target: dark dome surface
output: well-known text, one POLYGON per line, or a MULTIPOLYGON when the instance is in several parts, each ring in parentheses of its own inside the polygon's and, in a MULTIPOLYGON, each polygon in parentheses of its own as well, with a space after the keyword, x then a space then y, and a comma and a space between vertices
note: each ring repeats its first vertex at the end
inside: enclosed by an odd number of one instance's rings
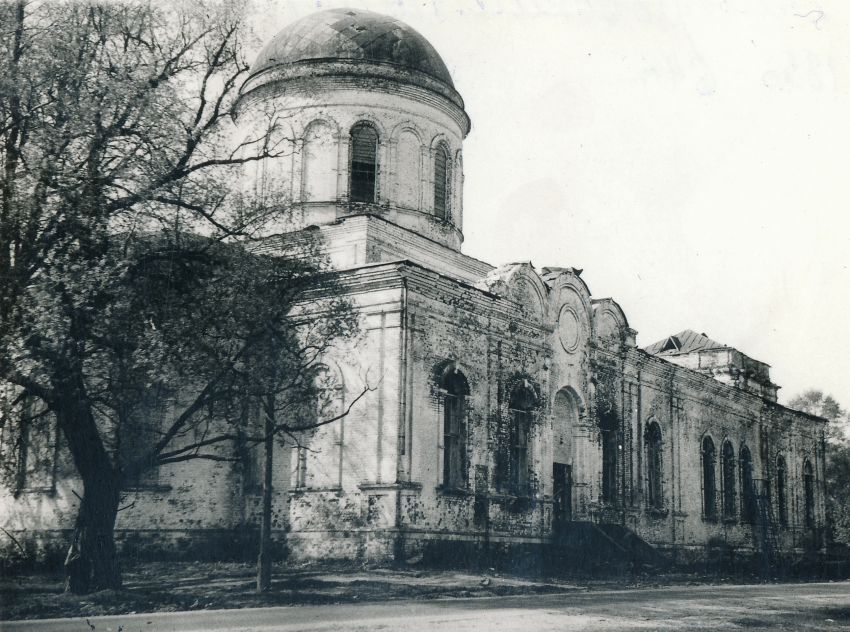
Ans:
POLYGON ((363 10, 342 8, 323 11, 312 14, 285 27, 261 51, 252 68, 252 74, 280 65, 288 65, 304 61, 327 60, 359 60, 391 64, 423 72, 453 87, 452 79, 442 59, 430 43, 415 30, 395 18, 363 10))

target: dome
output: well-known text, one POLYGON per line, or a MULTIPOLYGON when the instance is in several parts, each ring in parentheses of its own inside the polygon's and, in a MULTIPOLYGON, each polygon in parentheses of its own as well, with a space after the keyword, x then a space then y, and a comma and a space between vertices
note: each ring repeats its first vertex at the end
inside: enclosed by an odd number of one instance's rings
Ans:
POLYGON ((454 88, 451 77, 441 57, 426 39, 411 27, 394 18, 365 10, 340 8, 323 11, 308 16, 284 28, 265 46, 258 56, 252 68, 253 75, 274 67, 321 61, 361 61, 391 65, 402 69, 422 72, 454 88))

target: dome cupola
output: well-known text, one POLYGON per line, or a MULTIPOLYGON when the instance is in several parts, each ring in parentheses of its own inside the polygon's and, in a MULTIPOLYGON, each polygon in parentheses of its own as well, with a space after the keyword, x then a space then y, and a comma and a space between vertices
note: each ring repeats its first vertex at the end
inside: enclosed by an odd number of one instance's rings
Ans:
POLYGON ((273 114, 281 143, 291 148, 275 158, 264 160, 256 175, 257 186, 290 201, 298 225, 329 223, 350 214, 370 213, 458 250, 462 241, 462 144, 471 124, 445 64, 431 44, 415 30, 395 18, 357 9, 332 9, 312 14, 287 26, 267 43, 253 64, 250 75, 241 89, 240 118, 248 112, 273 114))

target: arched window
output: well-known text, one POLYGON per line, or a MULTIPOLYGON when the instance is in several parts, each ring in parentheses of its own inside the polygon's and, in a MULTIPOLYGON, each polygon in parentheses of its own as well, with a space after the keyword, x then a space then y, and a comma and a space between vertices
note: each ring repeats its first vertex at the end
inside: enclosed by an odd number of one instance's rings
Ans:
POLYGON ((653 421, 647 427, 645 438, 647 471, 647 501, 649 506, 656 509, 663 509, 662 480, 662 436, 660 427, 658 423, 653 421))
POLYGON ((787 508, 787 469, 785 459, 780 454, 777 458, 776 473, 777 507, 780 526, 787 526, 788 519, 787 508))
POLYGON ((434 212, 436 216, 442 219, 449 219, 450 180, 451 176, 450 156, 447 148, 444 143, 440 143, 436 148, 434 164, 434 212))
POLYGON ((735 472, 736 468, 734 450, 732 443, 728 440, 724 442, 722 452, 722 466, 723 474, 722 478, 723 490, 723 517, 730 519, 736 516, 735 500, 736 496, 735 490, 736 484, 736 476, 735 472))
POLYGON ((377 160, 378 134, 370 124, 360 123, 353 127, 351 133, 351 165, 350 188, 350 202, 374 203, 376 196, 377 160))
POLYGON ((440 385, 442 397, 443 411, 443 485, 448 488, 461 489, 467 487, 466 414, 466 399, 469 394, 469 386, 464 374, 453 364, 444 372, 440 385))
POLYGON ((709 520, 713 520, 717 518, 716 507, 716 480, 715 476, 716 460, 716 450, 713 441, 710 437, 704 437, 702 444, 702 467, 703 499, 703 510, 705 518, 709 520))
POLYGON ((509 406, 510 410, 509 447, 508 472, 511 490, 518 495, 524 495, 528 494, 529 472, 529 438, 534 411, 537 403, 537 399, 533 389, 527 382, 523 381, 514 388, 512 392, 509 406))
POLYGON ((753 476, 753 467, 751 454, 747 446, 742 446, 740 453, 740 475, 742 494, 742 519, 747 522, 754 522, 756 517, 756 493, 755 482, 753 476))
POLYGON ((815 525, 814 492, 814 477, 813 468, 810 461, 807 459, 804 464, 803 472, 804 492, 804 515, 806 528, 813 529, 815 525))
POLYGON ((606 414, 600 417, 599 423, 601 436, 602 460, 602 480, 601 493, 603 502, 614 503, 617 497, 617 468, 619 449, 618 422, 615 414, 606 414))

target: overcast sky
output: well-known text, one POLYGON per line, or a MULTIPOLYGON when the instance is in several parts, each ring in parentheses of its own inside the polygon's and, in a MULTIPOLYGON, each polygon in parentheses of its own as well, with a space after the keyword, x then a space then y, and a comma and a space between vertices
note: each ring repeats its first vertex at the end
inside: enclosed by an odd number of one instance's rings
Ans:
POLYGON ((807 387, 822 388, 850 407, 850 7, 847 3, 664 1, 442 1, 362 0, 358 2, 257 0, 261 17, 260 36, 267 39, 286 24, 316 10, 349 5, 388 14, 407 22, 431 41, 447 65, 473 122, 465 145, 464 252, 494 264, 530 260, 538 270, 545 266, 577 266, 596 299, 611 296, 621 304, 642 347, 688 327, 770 364, 783 402, 807 387))

